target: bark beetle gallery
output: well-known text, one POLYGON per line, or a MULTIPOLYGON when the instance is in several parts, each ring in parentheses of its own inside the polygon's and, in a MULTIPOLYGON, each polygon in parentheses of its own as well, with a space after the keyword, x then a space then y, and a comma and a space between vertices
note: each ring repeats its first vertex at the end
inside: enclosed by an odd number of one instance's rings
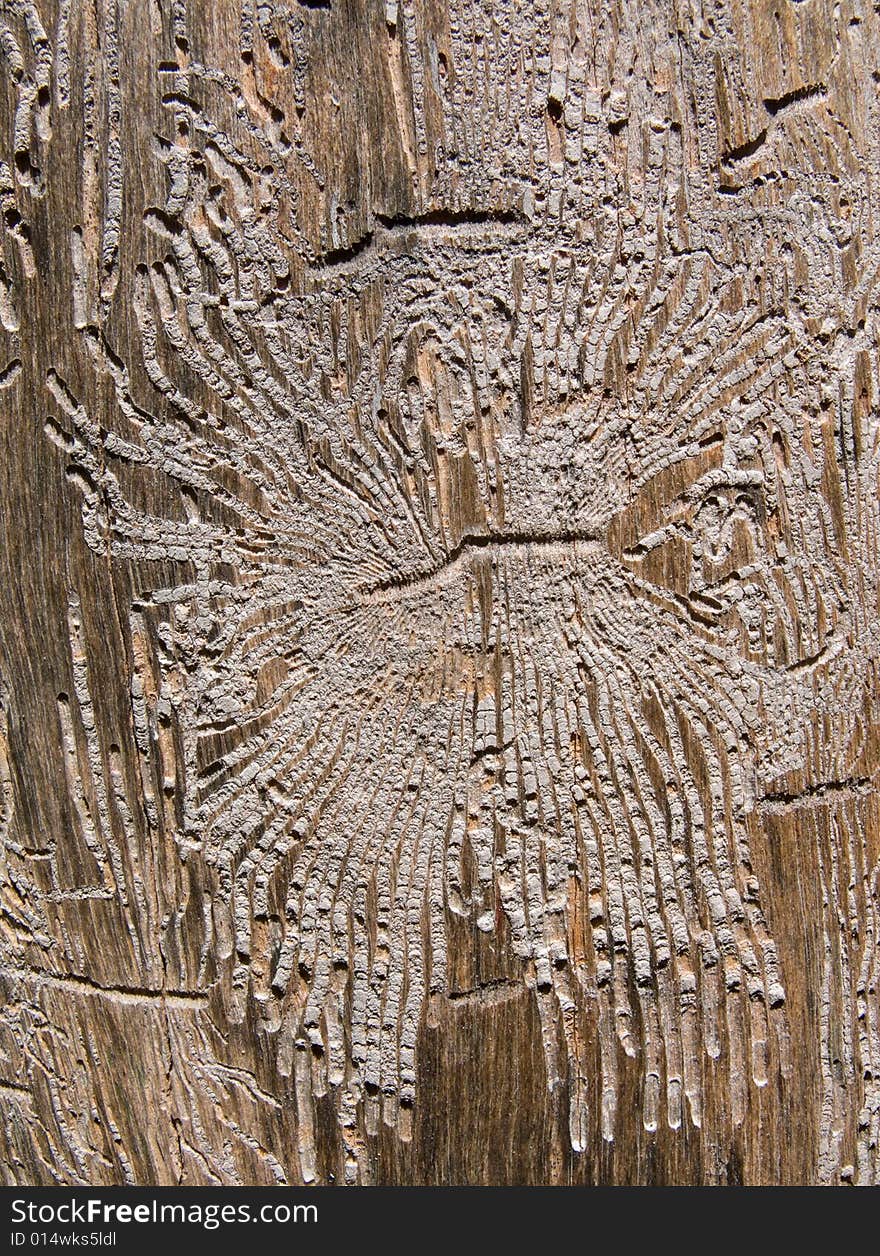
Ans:
POLYGON ((0 7, 2 68, 0 318, 5 537, 2 574, 2 1159, 7 1183, 876 1182, 880 1173, 878 538, 877 329, 880 19, 867 2, 592 0, 221 0, 10 0, 0 7))

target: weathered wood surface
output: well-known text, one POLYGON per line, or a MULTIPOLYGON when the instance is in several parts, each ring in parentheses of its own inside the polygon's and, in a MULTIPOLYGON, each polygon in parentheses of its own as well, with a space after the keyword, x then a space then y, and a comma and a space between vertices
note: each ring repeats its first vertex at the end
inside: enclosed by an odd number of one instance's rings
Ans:
POLYGON ((12 1183, 574 1182, 877 1182, 880 1113, 878 971, 878 246, 880 17, 868 2, 516 0, 8 0, 0 6, 0 438, 2 442, 2 1009, 0 1039, 3 1180, 12 1183))

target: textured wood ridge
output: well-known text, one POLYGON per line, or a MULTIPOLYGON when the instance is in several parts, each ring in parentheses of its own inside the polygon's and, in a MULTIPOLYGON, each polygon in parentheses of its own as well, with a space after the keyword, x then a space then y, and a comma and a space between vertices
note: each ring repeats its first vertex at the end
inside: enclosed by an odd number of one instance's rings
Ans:
POLYGON ((2 449, 0 816, 2 1166, 7 1183, 875 1183, 880 1177, 880 827, 878 281, 880 15, 862 0, 7 0, 0 4, 0 430, 2 449))

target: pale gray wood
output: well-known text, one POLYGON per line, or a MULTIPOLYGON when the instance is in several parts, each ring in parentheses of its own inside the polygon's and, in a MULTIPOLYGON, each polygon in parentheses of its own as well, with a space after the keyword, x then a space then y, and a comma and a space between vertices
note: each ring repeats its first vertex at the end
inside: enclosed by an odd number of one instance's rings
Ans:
POLYGON ((3 465, 0 609, 3 1179, 9 1183, 876 1182, 878 1174, 878 764, 877 13, 859 0, 705 5, 617 0, 332 0, 327 4, 245 0, 9 0, 0 6, 0 431, 3 465))

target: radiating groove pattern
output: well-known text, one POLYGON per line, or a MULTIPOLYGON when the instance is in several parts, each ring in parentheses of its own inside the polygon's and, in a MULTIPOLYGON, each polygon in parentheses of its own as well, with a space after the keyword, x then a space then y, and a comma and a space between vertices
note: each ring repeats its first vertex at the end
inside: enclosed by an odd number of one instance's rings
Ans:
MULTIPOLYGON (((56 700, 71 831, 90 876, 72 880, 57 838, 7 873, 16 937, 46 935, 44 959, 18 952, 8 980, 25 1002, 34 971, 88 977, 90 939, 51 914, 61 899, 111 899, 132 979, 99 982, 110 1002, 137 988, 131 1016, 157 1019, 155 1069, 166 1077, 176 1143, 150 1171, 174 1180, 242 1181, 239 1157, 254 1156, 273 1182, 327 1180, 321 1137, 329 1104, 339 1125, 339 1181, 372 1182, 381 1126, 416 1137, 425 1036, 459 1005, 497 1007, 525 992, 537 1010, 546 1087, 563 1098, 570 1151, 595 1156, 628 1130, 634 1083, 642 1132, 736 1143, 755 1109, 796 1084, 788 986, 800 982, 795 949, 779 939, 790 815, 809 850, 820 954, 815 1087, 821 1092, 816 1180, 876 1181, 878 1172, 877 839, 878 463, 873 182, 862 178, 863 142, 877 131, 875 91, 840 104, 859 29, 838 30, 835 59, 805 36, 801 69, 752 64, 725 11, 701 18, 660 3, 365 4, 354 48, 342 40, 339 9, 280 3, 152 6, 149 59, 125 69, 134 19, 114 0, 45 17, 20 0, 0 20, 0 47, 15 106, 0 168, 0 204, 45 199, 53 114, 70 116, 83 145, 59 263, 69 344, 46 357, 35 382, 44 432, 80 506, 83 538, 95 561, 129 573, 127 604, 114 602, 126 658, 130 762, 100 729, 80 595, 67 600, 70 686, 56 700), (272 1078, 220 1062, 216 1032, 241 1026, 270 1042, 272 1078), (271 1124, 282 1093, 294 1096, 296 1164, 272 1151, 271 1124), (188 1088, 223 1115, 227 1152, 213 1151, 188 1088), (359 150, 350 132, 357 117, 384 139, 359 150), (260 1109, 259 1133, 236 1117, 238 1101, 260 1109), (52 870, 22 890, 33 858, 52 870)), ((8 344, 0 386, 15 387, 22 354, 16 284, 36 284, 26 218, 9 208, 0 264, 0 317, 8 344)), ((60 1151, 38 1153, 59 1181, 113 1177, 112 1154, 60 1124, 60 1151)), ((53 1087, 53 1065, 18 1023, 15 1046, 53 1087)), ((0 756, 3 837, 10 851, 11 788, 0 756)))

